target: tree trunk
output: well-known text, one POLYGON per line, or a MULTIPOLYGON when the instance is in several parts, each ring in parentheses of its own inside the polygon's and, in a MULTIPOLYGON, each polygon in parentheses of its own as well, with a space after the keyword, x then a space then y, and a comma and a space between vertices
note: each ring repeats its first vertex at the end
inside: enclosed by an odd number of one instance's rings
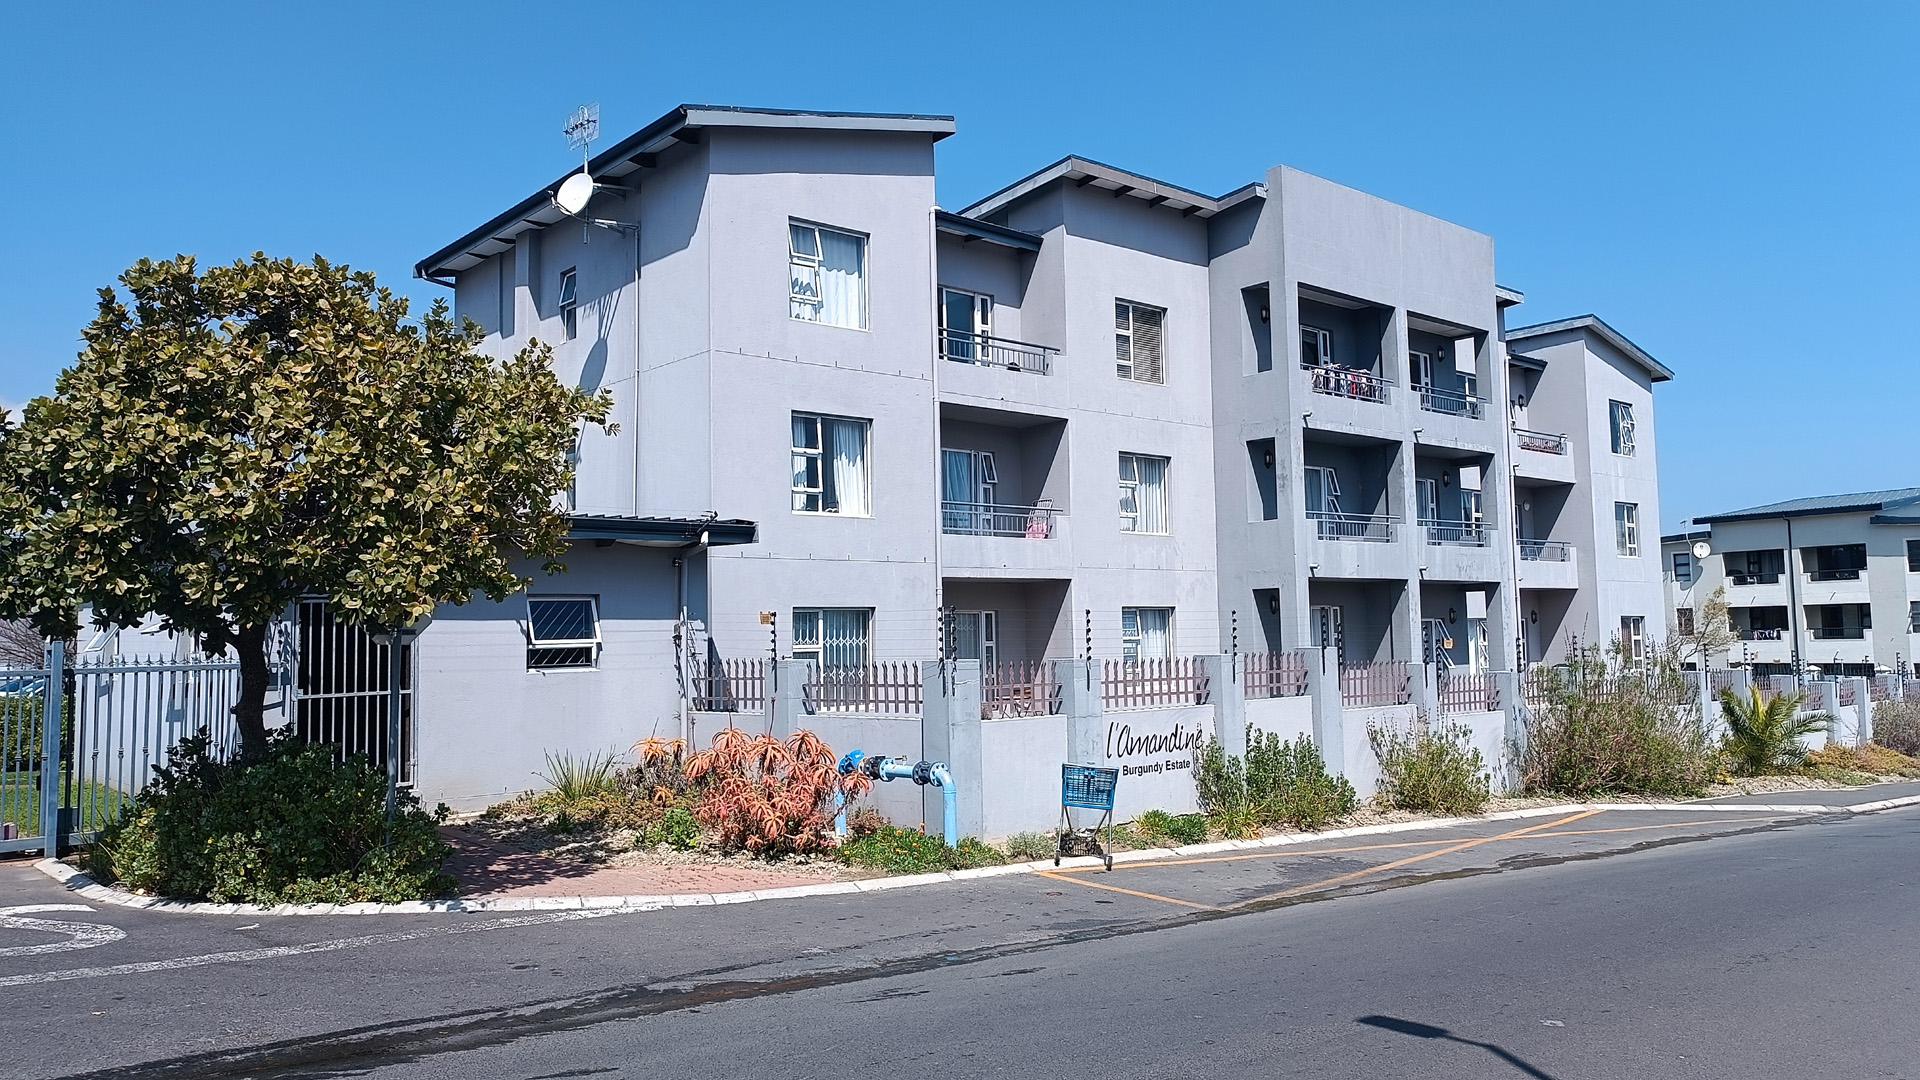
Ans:
POLYGON ((267 741, 264 715, 265 699, 269 682, 267 651, 268 628, 264 625, 241 627, 236 635, 234 645, 238 655, 240 682, 238 698, 232 710, 240 739, 240 756, 246 760, 256 760, 265 755, 267 741))

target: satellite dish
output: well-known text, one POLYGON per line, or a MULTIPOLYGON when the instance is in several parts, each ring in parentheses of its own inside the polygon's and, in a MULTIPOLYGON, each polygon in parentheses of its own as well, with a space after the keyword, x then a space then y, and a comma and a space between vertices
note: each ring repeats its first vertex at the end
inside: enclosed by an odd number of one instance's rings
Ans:
POLYGON ((580 172, 570 175, 561 184, 555 193, 554 200, 556 207, 569 216, 578 216, 584 212, 594 192, 595 185, 591 176, 584 169, 580 172))
POLYGON ((1695 559, 1704 560, 1711 554, 1711 545, 1706 541, 1696 541, 1692 546, 1692 554, 1695 559))

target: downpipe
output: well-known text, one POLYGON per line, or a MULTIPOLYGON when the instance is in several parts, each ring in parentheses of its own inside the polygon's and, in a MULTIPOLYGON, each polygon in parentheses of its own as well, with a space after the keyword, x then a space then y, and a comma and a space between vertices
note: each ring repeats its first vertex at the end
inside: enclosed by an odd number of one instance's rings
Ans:
MULTIPOLYGON (((931 785, 941 788, 943 795, 943 839, 948 848, 956 847, 959 839, 957 825, 957 798, 953 776, 945 762, 911 761, 903 757, 869 756, 857 748, 844 756, 838 765, 838 773, 843 776, 861 773, 876 781, 910 780, 922 786, 931 785)), ((846 804, 844 794, 836 788, 835 797, 835 835, 841 837, 846 835, 846 804)))

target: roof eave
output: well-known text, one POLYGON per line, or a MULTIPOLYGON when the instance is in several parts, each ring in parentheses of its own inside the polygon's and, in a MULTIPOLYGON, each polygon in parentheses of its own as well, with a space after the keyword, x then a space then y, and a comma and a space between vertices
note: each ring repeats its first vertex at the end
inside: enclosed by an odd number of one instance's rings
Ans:
POLYGON ((1670 381, 1674 377, 1674 373, 1639 346, 1594 314, 1589 314, 1511 329, 1506 332, 1506 341, 1511 342, 1568 331, 1590 331, 1648 371, 1654 382, 1670 381))

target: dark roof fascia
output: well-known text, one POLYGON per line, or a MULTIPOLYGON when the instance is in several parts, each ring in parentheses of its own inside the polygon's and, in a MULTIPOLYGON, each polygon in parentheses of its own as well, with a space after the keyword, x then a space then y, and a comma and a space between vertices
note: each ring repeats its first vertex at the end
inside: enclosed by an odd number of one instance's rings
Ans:
POLYGON ((936 228, 941 232, 970 239, 981 240, 1024 251, 1035 252, 1041 250, 1043 238, 1038 235, 955 213, 942 210, 936 213, 936 228))
POLYGON ((680 543, 687 544, 698 542, 703 532, 707 534, 709 546, 729 546, 755 543, 757 539, 757 526, 755 522, 739 519, 654 517, 631 517, 577 514, 572 516, 567 539, 578 541, 602 540, 660 544, 680 543))
POLYGON ((1249 183, 1217 198, 1192 189, 1079 155, 1067 155, 1011 183, 959 211, 966 216, 980 216, 995 212, 1033 195, 1049 185, 1076 173, 1121 184, 1121 193, 1131 190, 1155 192, 1168 199, 1188 204, 1190 213, 1209 217, 1251 197, 1265 196, 1265 187, 1258 183, 1249 183))

